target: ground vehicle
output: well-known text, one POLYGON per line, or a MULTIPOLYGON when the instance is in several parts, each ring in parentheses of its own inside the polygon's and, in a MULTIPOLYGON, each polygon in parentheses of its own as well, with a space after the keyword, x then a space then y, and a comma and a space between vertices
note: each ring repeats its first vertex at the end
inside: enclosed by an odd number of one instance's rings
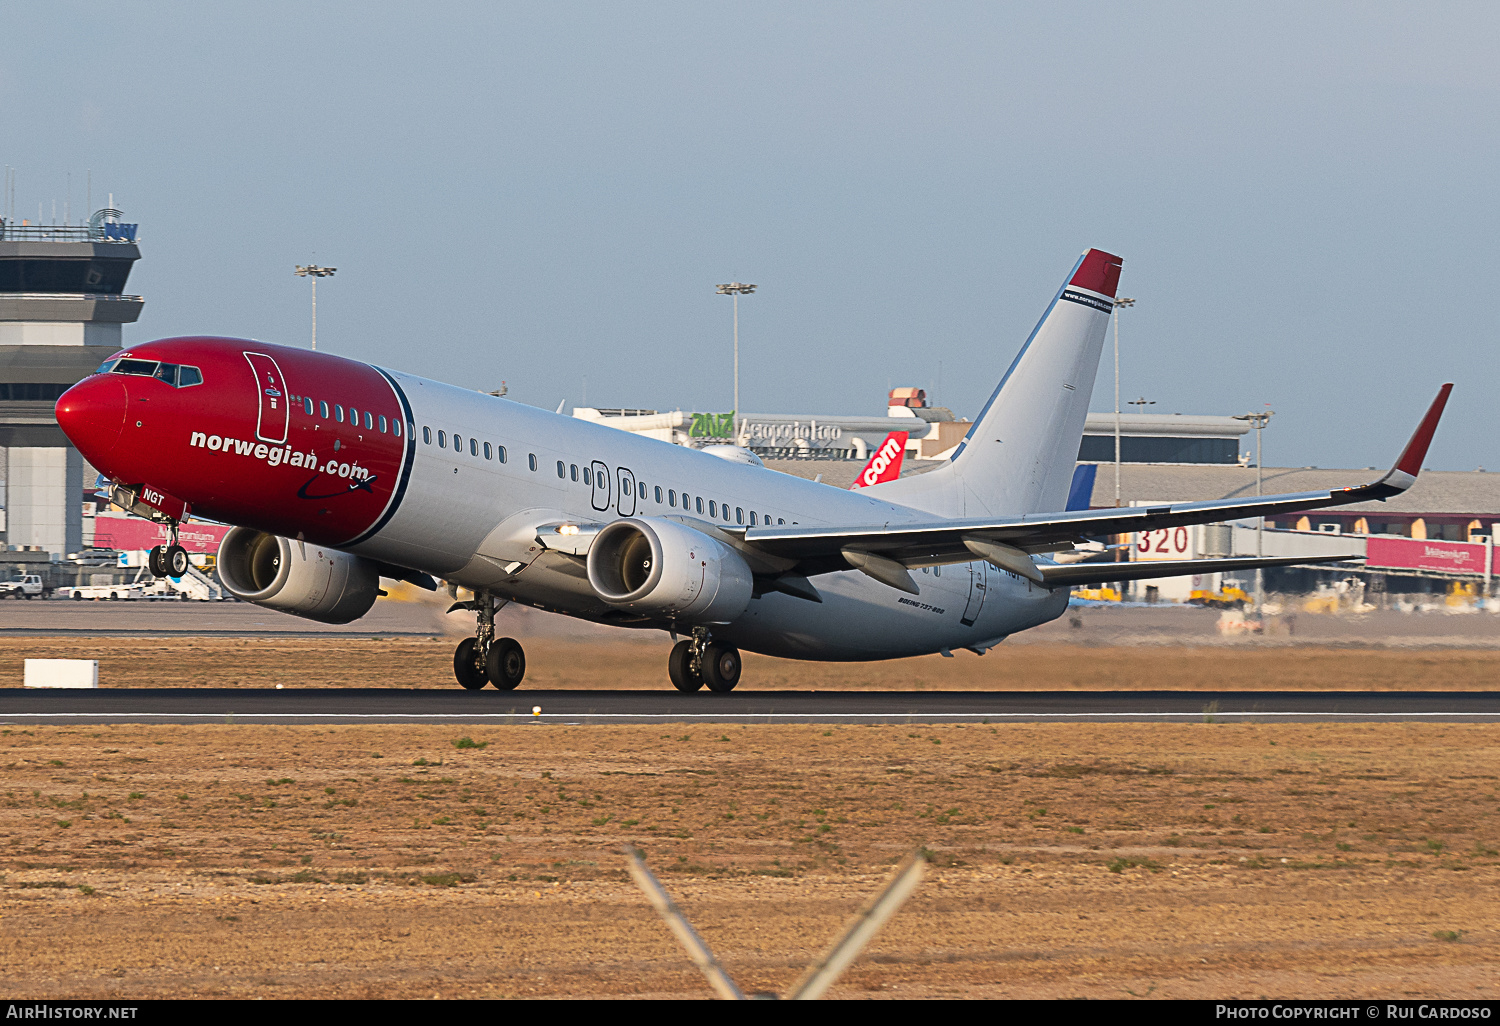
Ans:
POLYGON ((384 576, 433 588, 438 577, 471 590, 477 630, 455 652, 455 675, 466 688, 514 688, 525 674, 524 654, 515 640, 494 637, 494 610, 512 601, 607 624, 681 634, 667 664, 678 688, 730 691, 740 678, 739 648, 803 659, 868 660, 967 649, 981 654, 1014 633, 1060 617, 1073 586, 1349 558, 1225 558, 1116 563, 1062 562, 1051 557, 1089 538, 1342 505, 1397 495, 1413 484, 1452 386, 1445 384, 1391 472, 1368 484, 1328 491, 1145 507, 1067 510, 1084 420, 1119 276, 1120 259, 1092 249, 1080 258, 949 462, 929 473, 844 491, 465 389, 323 353, 236 339, 193 337, 159 340, 119 353, 57 400, 58 423, 87 459, 112 480, 112 501, 133 512, 177 523, 192 511, 236 526, 222 540, 216 565, 226 590, 243 600, 324 622, 347 623, 370 611, 384 576))
POLYGON ((23 598, 28 599, 40 597, 45 597, 48 591, 40 575, 28 574, 14 576, 9 581, 0 582, 0 598, 23 598))
POLYGON ((1187 602, 1191 604, 1220 609, 1242 609, 1251 603, 1251 599, 1238 580, 1225 578, 1217 590, 1209 589, 1196 589, 1191 591, 1187 602))

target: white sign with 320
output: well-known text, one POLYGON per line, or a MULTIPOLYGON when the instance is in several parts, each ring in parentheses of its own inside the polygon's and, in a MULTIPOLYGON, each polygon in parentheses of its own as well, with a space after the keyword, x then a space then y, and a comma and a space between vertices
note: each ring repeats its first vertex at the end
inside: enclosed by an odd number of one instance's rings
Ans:
POLYGON ((1174 560, 1191 558, 1191 544, 1190 529, 1184 526, 1135 533, 1132 557, 1136 560, 1174 560))

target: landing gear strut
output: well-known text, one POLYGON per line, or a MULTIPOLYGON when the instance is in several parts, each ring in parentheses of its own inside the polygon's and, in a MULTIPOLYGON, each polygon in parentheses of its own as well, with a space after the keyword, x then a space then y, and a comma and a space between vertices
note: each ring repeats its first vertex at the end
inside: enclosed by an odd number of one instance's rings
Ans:
POLYGON ((671 651, 668 662, 669 675, 673 684, 678 690, 688 692, 698 690, 707 684, 710 690, 721 693, 732 691, 739 681, 741 672, 741 659, 737 647, 724 642, 711 641, 707 628, 696 627, 691 639, 679 642, 671 651))
POLYGON ((477 690, 492 682, 498 690, 512 690, 522 682, 526 668, 524 651, 518 642, 510 638, 495 639, 494 615, 497 608, 504 605, 506 600, 501 600, 498 607, 489 590, 477 590, 472 603, 457 604, 453 608, 470 607, 476 612, 476 636, 460 642, 455 652, 454 665, 455 678, 467 690, 477 690))
POLYGON ((178 540, 178 522, 170 521, 170 544, 154 546, 148 553, 148 568, 155 577, 181 577, 186 573, 189 565, 188 555, 178 540))

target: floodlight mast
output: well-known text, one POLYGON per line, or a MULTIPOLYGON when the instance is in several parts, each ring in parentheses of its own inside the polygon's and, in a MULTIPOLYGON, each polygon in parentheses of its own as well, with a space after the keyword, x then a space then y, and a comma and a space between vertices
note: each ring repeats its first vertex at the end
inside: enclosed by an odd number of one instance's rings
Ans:
POLYGON ((1121 309, 1133 306, 1135 302, 1134 298, 1121 297, 1114 300, 1113 307, 1114 333, 1114 449, 1115 456, 1114 479, 1114 506, 1118 508, 1121 504, 1121 414, 1120 391, 1119 328, 1119 313, 1121 309))
MULTIPOLYGON (((1263 411, 1251 411, 1244 415, 1235 415, 1233 419, 1247 421, 1256 431, 1257 498, 1262 495, 1262 485, 1263 467, 1261 433, 1274 413, 1269 407, 1263 411)), ((1255 597, 1257 618, 1263 617, 1262 608, 1264 600, 1264 573, 1262 568, 1256 568, 1256 593, 1255 597)), ((1263 556, 1263 537, 1265 518, 1262 516, 1257 519, 1257 557, 1263 556)))
POLYGON ((310 264, 308 265, 297 265, 294 273, 298 276, 311 278, 312 286, 312 320, 311 349, 316 351, 316 283, 318 278, 333 276, 338 268, 324 267, 310 264))
POLYGON ((740 407, 739 386, 739 358, 737 306, 739 296, 753 294, 757 285, 734 282, 717 285, 716 294, 733 296, 733 344, 734 348, 733 389, 734 415, 737 421, 740 407))

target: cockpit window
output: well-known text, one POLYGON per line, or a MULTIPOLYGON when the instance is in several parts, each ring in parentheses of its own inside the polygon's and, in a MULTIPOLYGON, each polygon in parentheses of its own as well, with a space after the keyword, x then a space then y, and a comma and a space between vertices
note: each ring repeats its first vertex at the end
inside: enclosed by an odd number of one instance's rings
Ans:
POLYGON ((187 387, 203 383, 203 378, 200 369, 196 367, 134 359, 120 359, 113 361, 107 361, 100 369, 100 373, 112 373, 154 377, 174 387, 187 387))
POLYGON ((94 373, 101 374, 110 373, 114 368, 118 360, 111 358, 100 365, 94 373))

